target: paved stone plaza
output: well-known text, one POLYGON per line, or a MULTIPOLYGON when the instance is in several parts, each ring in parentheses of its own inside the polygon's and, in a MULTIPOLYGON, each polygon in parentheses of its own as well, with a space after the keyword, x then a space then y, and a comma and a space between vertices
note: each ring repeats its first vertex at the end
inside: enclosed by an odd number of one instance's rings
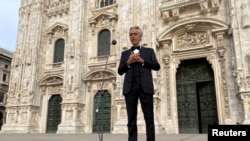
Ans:
MULTIPOLYGON (((8 134, 0 133, 0 141, 127 141, 127 134, 103 134, 103 139, 99 138, 99 134, 8 134)), ((156 135, 156 141, 207 141, 207 134, 171 134, 165 135, 167 134, 163 134, 159 135, 156 135)), ((138 137, 138 141, 144 141, 146 140, 145 135, 146 134, 140 134, 138 137)))

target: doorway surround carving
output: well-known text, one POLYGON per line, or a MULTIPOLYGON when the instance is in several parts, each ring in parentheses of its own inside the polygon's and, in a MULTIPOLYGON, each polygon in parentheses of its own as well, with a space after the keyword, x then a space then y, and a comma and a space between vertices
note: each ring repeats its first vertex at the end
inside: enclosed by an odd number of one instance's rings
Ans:
POLYGON ((191 20, 181 20, 168 26, 158 37, 158 41, 160 45, 157 49, 158 55, 160 60, 163 65, 161 75, 165 78, 160 81, 167 87, 162 87, 160 91, 166 95, 162 95, 162 99, 166 99, 166 110, 163 115, 166 119, 164 124, 167 133, 178 133, 178 118, 177 107, 176 76, 177 70, 180 64, 181 60, 193 59, 202 58, 206 58, 211 65, 214 72, 214 76, 216 96, 218 108, 218 118, 220 124, 230 123, 230 114, 229 96, 225 88, 227 87, 226 81, 226 71, 222 70, 225 68, 225 54, 227 50, 224 46, 224 36, 228 29, 228 25, 221 21, 215 19, 205 18, 195 18, 191 20))

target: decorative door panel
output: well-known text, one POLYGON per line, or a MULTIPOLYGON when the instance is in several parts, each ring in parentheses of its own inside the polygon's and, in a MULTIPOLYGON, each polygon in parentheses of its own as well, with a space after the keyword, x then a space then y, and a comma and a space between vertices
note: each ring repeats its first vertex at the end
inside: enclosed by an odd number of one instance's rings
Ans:
POLYGON ((3 114, 0 110, 0 130, 1 130, 3 123, 3 114))
POLYGON ((53 95, 50 99, 48 105, 48 111, 47 124, 47 128, 46 132, 49 133, 56 133, 58 128, 58 126, 61 122, 61 105, 62 99, 60 95, 53 95))
POLYGON ((197 83, 197 90, 199 103, 198 107, 200 112, 200 133, 207 133, 208 131, 208 125, 217 125, 218 123, 218 117, 216 99, 215 90, 215 86, 213 81, 209 81, 205 82, 201 82, 197 83))
POLYGON ((107 90, 104 91, 99 91, 96 95, 94 99, 94 114, 93 128, 93 132, 99 132, 101 131, 110 133, 111 119, 111 97, 107 90))
POLYGON ((177 88, 177 98, 178 104, 177 102, 178 112, 178 116, 179 132, 182 133, 198 133, 198 123, 199 123, 198 119, 197 102, 195 84, 193 83, 178 83, 177 88))
POLYGON ((177 83, 177 105, 178 113, 179 133, 207 133, 208 125, 213 124, 218 124, 218 119, 217 108, 215 88, 214 81, 214 76, 213 71, 210 65, 204 57, 200 59, 186 60, 182 61, 178 69, 176 77, 177 83))

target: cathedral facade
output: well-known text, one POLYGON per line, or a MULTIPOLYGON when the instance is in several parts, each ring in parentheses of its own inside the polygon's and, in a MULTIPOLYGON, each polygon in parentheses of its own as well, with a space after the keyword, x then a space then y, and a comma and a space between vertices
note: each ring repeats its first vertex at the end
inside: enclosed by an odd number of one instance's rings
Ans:
MULTIPOLYGON (((6 133, 91 133, 98 132, 102 128, 104 132, 113 133, 127 133, 127 121, 125 101, 122 94, 123 76, 118 75, 117 70, 121 52, 131 47, 129 39, 129 26, 139 25, 143 31, 142 45, 154 49, 161 66, 160 72, 153 72, 155 95, 154 95, 155 129, 157 134, 206 133, 208 124, 250 124, 250 37, 250 2, 245 0, 125 0, 22 0, 19 12, 18 35, 11 67, 11 72, 6 108, 6 121, 2 128, 1 132, 6 133)), ((138 129, 140 133, 145 133, 145 124, 139 103, 138 108, 138 129)))

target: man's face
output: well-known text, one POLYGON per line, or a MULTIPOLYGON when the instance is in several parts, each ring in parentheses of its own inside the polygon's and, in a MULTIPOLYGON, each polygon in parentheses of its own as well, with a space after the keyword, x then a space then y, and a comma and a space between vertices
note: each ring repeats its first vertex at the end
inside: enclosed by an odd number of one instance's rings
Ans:
POLYGON ((130 40, 133 46, 138 46, 140 41, 141 41, 141 35, 138 30, 133 28, 133 29, 130 30, 130 35, 129 33, 130 39, 130 40))

